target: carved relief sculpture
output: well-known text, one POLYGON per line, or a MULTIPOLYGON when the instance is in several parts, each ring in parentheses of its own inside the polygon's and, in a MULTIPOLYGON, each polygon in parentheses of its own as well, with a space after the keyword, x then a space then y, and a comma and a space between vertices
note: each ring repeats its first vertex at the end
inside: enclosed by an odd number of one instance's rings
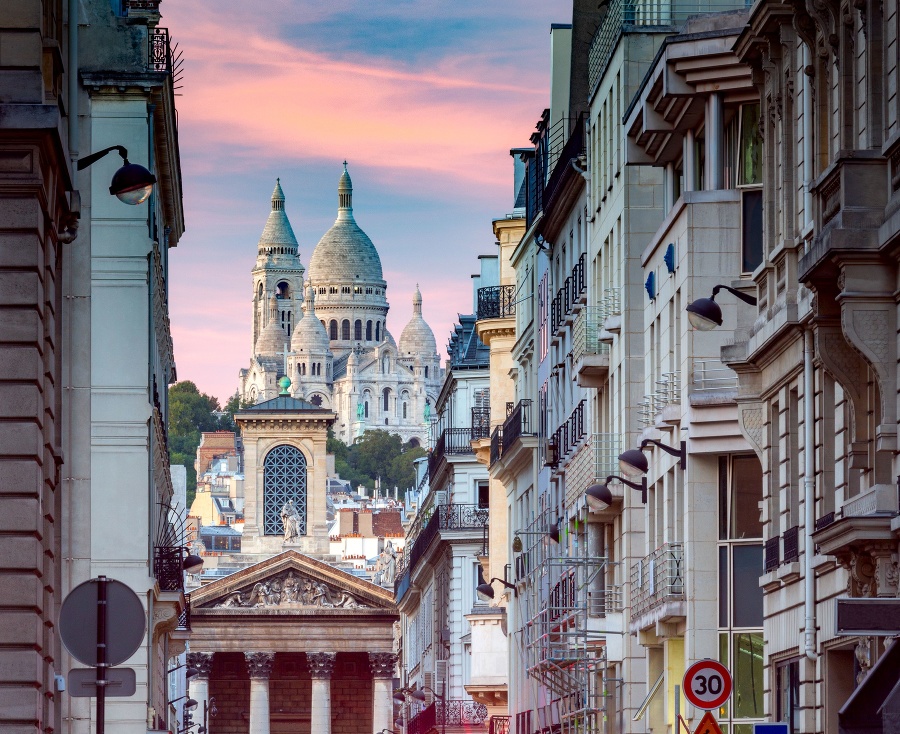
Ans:
POLYGON ((308 607, 349 609, 370 608, 370 605, 361 602, 351 593, 345 590, 333 588, 320 581, 293 570, 289 570, 279 575, 256 583, 251 586, 233 592, 223 599, 214 601, 207 605, 217 608, 299 608, 308 607))

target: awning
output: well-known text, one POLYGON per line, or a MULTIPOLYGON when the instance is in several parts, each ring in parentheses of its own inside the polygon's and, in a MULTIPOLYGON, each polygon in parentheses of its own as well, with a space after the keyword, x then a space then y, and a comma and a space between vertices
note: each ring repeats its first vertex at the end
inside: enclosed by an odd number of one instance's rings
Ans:
POLYGON ((838 713, 839 734, 900 734, 900 641, 895 641, 870 670, 862 683, 847 700, 838 713))

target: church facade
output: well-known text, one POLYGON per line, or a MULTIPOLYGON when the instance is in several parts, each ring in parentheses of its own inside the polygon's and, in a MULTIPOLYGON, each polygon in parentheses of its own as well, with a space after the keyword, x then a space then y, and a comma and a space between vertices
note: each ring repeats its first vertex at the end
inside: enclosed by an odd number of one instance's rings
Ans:
POLYGON ((252 273, 253 291, 252 353, 250 367, 240 371, 240 396, 255 403, 278 397, 283 376, 290 378, 287 394, 336 413, 335 435, 348 444, 367 430, 381 429, 418 444, 425 444, 430 414, 444 378, 433 332, 422 316, 422 297, 417 288, 413 299, 414 315, 401 332, 399 344, 387 328, 388 303, 380 256, 371 240, 355 221, 352 205, 352 182, 345 166, 338 185, 338 213, 334 225, 321 237, 310 258, 308 270, 301 264, 298 244, 285 210, 285 198, 279 180, 272 195, 272 208, 259 242, 257 261, 252 273))

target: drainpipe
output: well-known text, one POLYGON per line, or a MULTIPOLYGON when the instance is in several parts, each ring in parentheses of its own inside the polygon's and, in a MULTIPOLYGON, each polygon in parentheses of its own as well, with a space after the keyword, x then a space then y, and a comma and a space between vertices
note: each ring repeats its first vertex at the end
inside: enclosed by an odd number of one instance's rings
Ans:
MULTIPOLYGON (((804 72, 803 77, 803 173, 804 180, 803 193, 803 199, 806 222, 807 226, 813 221, 811 185, 813 174, 813 159, 814 155, 813 140, 813 105, 812 101, 813 87, 812 78, 804 72)), ((802 44, 804 69, 811 64, 810 52, 807 46, 802 44)))
POLYGON ((79 131, 78 104, 78 36, 79 0, 68 0, 68 112, 69 116, 68 123, 69 152, 72 162, 78 159, 79 131))
POLYGON ((804 507, 805 511, 804 532, 804 606, 805 616, 804 639, 804 651, 807 658, 814 663, 817 659, 816 640, 815 578, 813 567, 814 544, 812 535, 815 530, 815 458, 814 454, 815 440, 814 420, 815 416, 814 400, 813 343, 813 334, 810 328, 804 331, 804 459, 804 507))

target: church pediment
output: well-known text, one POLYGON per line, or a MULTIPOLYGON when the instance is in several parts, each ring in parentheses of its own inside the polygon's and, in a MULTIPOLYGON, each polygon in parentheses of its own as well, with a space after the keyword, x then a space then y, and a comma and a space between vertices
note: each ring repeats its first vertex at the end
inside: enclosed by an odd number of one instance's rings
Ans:
POLYGON ((252 612, 307 613, 364 610, 396 612, 392 593, 376 585, 322 562, 294 551, 287 551, 208 585, 192 593, 191 604, 194 611, 202 614, 222 610, 252 612))

